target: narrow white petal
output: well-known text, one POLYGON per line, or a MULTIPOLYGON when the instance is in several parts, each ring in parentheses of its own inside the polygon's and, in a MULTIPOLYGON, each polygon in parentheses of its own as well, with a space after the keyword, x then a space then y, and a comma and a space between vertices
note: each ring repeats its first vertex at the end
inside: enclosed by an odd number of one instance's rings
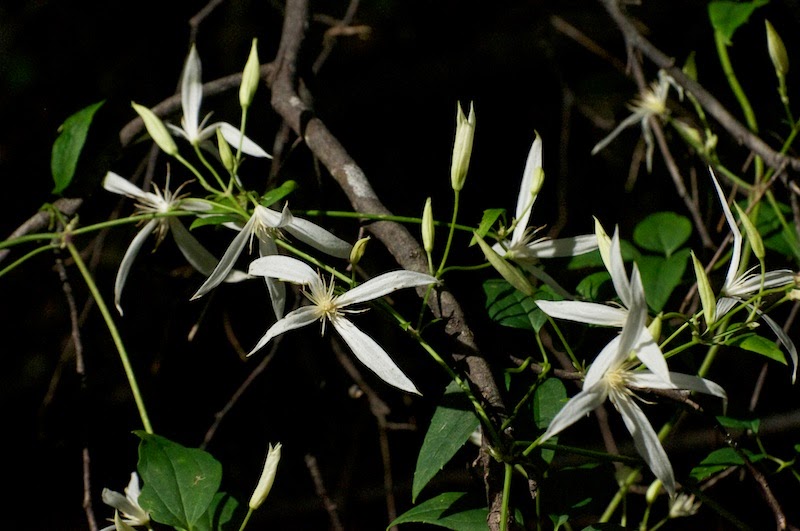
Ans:
POLYGON ((619 345, 620 347, 621 336, 617 335, 605 346, 597 356, 587 371, 584 380, 584 388, 597 386, 610 369, 619 367, 627 358, 627 353, 620 353, 619 345))
POLYGON ((616 408, 620 413, 628 430, 631 434, 638 452, 645 461, 653 473, 662 483, 670 495, 675 495, 675 483, 673 470, 668 457, 656 433, 640 408, 628 395, 616 395, 612 399, 616 408))
POLYGON ((285 226, 285 230, 299 240, 308 245, 335 257, 345 259, 349 258, 352 247, 349 243, 337 237, 328 231, 309 221, 301 218, 294 217, 291 222, 285 226))
POLYGON ((616 291, 622 303, 626 308, 630 308, 631 302, 631 289, 621 252, 618 227, 616 228, 611 241, 610 260, 611 268, 609 272, 616 291))
POLYGON ((632 114, 625 119, 608 135, 596 144, 590 153, 593 155, 603 149, 625 129, 636 123, 641 121, 643 118, 642 114, 637 112, 637 113, 632 114))
POLYGON ((274 278, 297 284, 307 285, 321 282, 319 276, 315 270, 305 263, 290 256, 275 255, 258 258, 249 265, 249 274, 274 278))
POLYGON ((159 222, 156 218, 146 224, 137 234, 131 242, 123 257, 115 280, 114 295, 114 303, 120 315, 124 315, 121 306, 121 294, 134 261, 147 237, 154 231, 159 222))
POLYGON ((507 249, 511 247, 512 244, 510 240, 505 240, 502 244, 499 242, 495 243, 491 248, 500 256, 505 256, 507 249))
POLYGON ((254 215, 258 216, 259 220, 264 224, 270 227, 277 228, 281 228, 291 223, 294 219, 286 204, 281 212, 260 205, 256 205, 254 212, 254 215))
MULTIPOLYGON (((274 313, 278 319, 282 318, 284 313, 286 296, 286 289, 283 282, 274 278, 264 276, 264 278, 270 297, 274 313)), ((278 255, 277 245, 270 237, 265 240, 259 240, 259 251, 261 257, 278 255)))
POLYGON ((726 286, 723 290, 723 294, 728 296, 745 298, 757 293, 762 289, 769 289, 786 286, 794 284, 794 272, 790 270, 785 269, 766 272, 764 277, 763 287, 760 273, 756 273, 746 274, 734 280, 733 284, 726 286))
POLYGON ((336 299, 337 306, 342 307, 353 304, 373 300, 403 288, 407 288, 425 286, 438 282, 436 278, 424 273, 420 273, 406 270, 401 270, 382 274, 367 281, 351 289, 336 299))
POLYGON ((241 138, 241 148, 242 152, 251 156, 261 158, 272 158, 272 156, 246 136, 241 133, 241 131, 232 125, 224 122, 216 124, 220 130, 224 138, 234 149, 238 149, 241 138))
MULTIPOLYGON (((219 262, 185 227, 178 218, 173 217, 169 219, 170 232, 177 246, 189 264, 197 271, 206 276, 211 274, 219 262)), ((250 278, 247 274, 241 271, 232 269, 224 281, 230 283, 235 283, 250 278)))
POLYGON ((288 331, 303 327, 313 323, 319 320, 319 315, 316 307, 310 305, 301 307, 291 312, 273 324, 250 352, 248 356, 252 355, 266 345, 270 340, 279 335, 288 331))
POLYGON ((236 261, 246 245, 252 233, 255 222, 255 217, 251 216, 240 232, 236 235, 214 270, 211 274, 192 297, 192 301, 204 295, 224 281, 233 268, 236 261))
POLYGON ((596 235, 582 235, 576 237, 556 239, 552 240, 548 239, 537 241, 526 246, 526 251, 524 251, 524 256, 529 256, 533 258, 547 258, 576 256, 590 252, 598 248, 596 235))
POLYGON ((605 387, 602 385, 591 387, 584 385, 584 389, 569 400, 551 421, 545 433, 542 437, 541 442, 543 442, 559 433, 599 407, 606 399, 605 387))
POLYGON ((737 299, 729 297, 720 297, 717 302, 716 309, 716 314, 718 320, 727 313, 739 302, 737 299))
POLYGON ((647 308, 641 285, 638 269, 634 263, 632 279, 633 289, 632 287, 633 295, 630 301, 629 311, 620 337, 619 358, 620 363, 636 348, 642 332, 645 327, 647 316, 647 308))
POLYGON ((397 366, 382 347, 377 344, 373 339, 360 330, 347 319, 340 317, 336 317, 330 321, 334 327, 358 359, 387 383, 410 393, 420 394, 416 387, 411 381, 397 366))
POLYGON ((521 241, 528 224, 529 218, 532 210, 534 199, 532 193, 533 178, 537 169, 543 167, 542 158, 542 143, 540 135, 536 134, 535 140, 530 148, 523 174, 516 206, 515 215, 517 222, 511 239, 513 243, 521 241))
POLYGON ((670 382, 669 370, 663 354, 647 328, 642 328, 635 348, 637 357, 655 376, 666 383, 670 382))
POLYGON ((618 327, 622 327, 627 316, 627 310, 596 303, 576 301, 557 301, 537 300, 535 304, 550 317, 595 325, 618 327))
POLYGON ((183 126, 191 142, 195 141, 198 133, 200 108, 202 101, 201 62, 195 46, 193 44, 187 58, 182 77, 181 88, 181 98, 183 114, 183 126))
POLYGON ((670 372, 670 378, 677 388, 697 392, 699 392, 712 395, 722 399, 724 404, 723 411, 727 403, 727 395, 724 389, 719 385, 709 380, 695 376, 681 373, 670 372))
POLYGON ((125 514, 133 515, 141 513, 142 509, 131 502, 127 497, 120 493, 109 489, 103 489, 101 496, 104 503, 112 507, 125 514))
POLYGON ((791 339, 779 324, 767 315, 757 310, 759 315, 763 319, 776 335, 778 339, 785 347, 789 353, 793 365, 792 380, 793 384, 796 380, 798 365, 798 353, 795 345, 791 339))
POLYGON ((733 285, 736 279, 736 276, 740 266, 742 243, 742 237, 735 220, 729 207, 724 193, 712 169, 709 166, 709 170, 712 181, 717 191, 720 202, 723 209, 726 220, 733 236, 733 240, 732 253, 729 267, 723 289, 723 291, 733 285))
POLYGON ((103 188, 110 192, 132 198, 140 199, 150 202, 153 195, 143 191, 126 179, 115 173, 109 171, 106 175, 103 181, 103 188))

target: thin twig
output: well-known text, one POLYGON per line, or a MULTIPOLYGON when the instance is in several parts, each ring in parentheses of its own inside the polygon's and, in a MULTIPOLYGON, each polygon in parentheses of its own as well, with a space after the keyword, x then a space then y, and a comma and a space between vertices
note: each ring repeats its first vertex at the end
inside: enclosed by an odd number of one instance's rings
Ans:
POLYGON ((328 513, 331 524, 332 531, 343 531, 344 529, 338 514, 338 508, 335 502, 329 497, 323 481, 321 473, 318 466, 316 458, 312 454, 307 454, 304 458, 305 463, 314 484, 316 493, 320 498, 327 513, 328 513))
POLYGON ((201 10, 189 19, 190 35, 190 44, 195 43, 200 24, 210 15, 213 10, 221 4, 225 0, 210 0, 201 10))

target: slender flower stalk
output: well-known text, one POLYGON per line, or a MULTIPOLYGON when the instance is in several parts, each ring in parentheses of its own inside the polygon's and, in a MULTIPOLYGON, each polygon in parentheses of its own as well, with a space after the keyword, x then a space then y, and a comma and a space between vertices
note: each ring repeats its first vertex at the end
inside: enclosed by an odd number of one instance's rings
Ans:
POLYGON ((333 279, 328 283, 308 265, 292 257, 275 255, 259 258, 250 264, 249 274, 287 281, 304 287, 304 294, 312 304, 294 310, 271 326, 249 354, 251 355, 263 347, 277 335, 320 321, 324 335, 326 321, 330 323, 348 345, 359 360, 387 383, 407 392, 419 394, 417 388, 392 360, 386 351, 370 337, 360 330, 345 316, 349 313, 357 313, 362 310, 346 309, 352 305, 364 303, 382 297, 399 289, 426 286, 437 282, 436 278, 426 274, 403 270, 385 273, 369 280, 340 295, 336 294, 333 279))
MULTIPOLYGON (((352 246, 324 229, 304 219, 293 217, 286 204, 281 212, 257 204, 249 220, 242 227, 232 226, 240 232, 233 240, 213 271, 193 296, 192 301, 203 296, 226 279, 232 270, 235 262, 246 246, 255 237, 258 241, 259 252, 261 257, 279 254, 274 239, 284 237, 284 232, 313 247, 331 256, 345 259, 349 258, 352 246)), ((285 305, 285 288, 282 283, 271 277, 265 277, 266 283, 272 302, 273 309, 277 318, 282 318, 285 305)))

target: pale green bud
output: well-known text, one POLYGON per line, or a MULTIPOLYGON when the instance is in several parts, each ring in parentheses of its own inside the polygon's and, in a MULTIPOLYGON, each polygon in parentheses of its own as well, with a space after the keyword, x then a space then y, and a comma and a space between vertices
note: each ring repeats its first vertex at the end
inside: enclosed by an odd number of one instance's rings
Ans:
POLYGON ((178 148, 163 121, 159 118, 147 107, 132 102, 132 106, 142 119, 149 134, 155 143, 159 146, 162 151, 171 156, 178 155, 178 148))
POLYGON ((532 297, 536 291, 525 276, 520 271, 505 260, 498 254, 486 243, 482 237, 475 232, 474 237, 489 262, 508 283, 524 294, 532 297))
POLYGON ((545 176, 544 171, 542 167, 534 167, 531 189, 531 193, 535 200, 543 185, 545 176))
POLYGON ((611 271, 610 253, 611 243, 611 239, 605 231, 598 219, 594 216, 595 226, 595 231, 598 245, 598 249, 600 253, 607 270, 611 271))
POLYGON ((657 479, 651 483, 646 492, 645 499, 648 505, 652 505, 655 501, 658 495, 662 488, 662 482, 657 479))
POLYGON ((252 102, 260 81, 260 66, 257 49, 257 38, 252 40, 251 50, 248 59, 244 68, 239 94, 240 104, 243 109, 246 109, 252 102))
POLYGON ((759 261, 763 260, 765 256, 765 248, 761 236, 747 214, 740 208, 738 204, 734 202, 734 205, 738 213, 754 254, 759 261))
POLYGON ((716 299, 703 266, 692 251, 691 255, 697 280, 698 290, 707 326, 711 326, 715 322, 716 316, 716 299))
POLYGON ((705 149, 704 141, 700 132, 697 128, 691 126, 680 120, 674 120, 672 123, 678 131, 681 136, 696 150, 701 153, 704 153, 705 149))
POLYGON ((779 77, 783 77, 788 73, 789 65, 788 55, 784 44, 780 36, 768 20, 765 20, 766 31, 769 56, 779 77))
POLYGON ((274 447, 270 443, 268 453, 262 473, 256 488, 253 493, 249 502, 249 507, 254 510, 259 508, 267 497, 273 484, 276 474, 277 468, 281 455, 281 443, 277 443, 274 447))
POLYGON ((423 247, 427 253, 432 253, 434 246, 434 221, 433 219, 431 197, 428 197, 424 207, 422 219, 422 233, 423 247))
POLYGON ((367 236, 368 237, 361 238, 354 244, 351 250, 349 260, 352 265, 356 265, 359 263, 365 252, 367 244, 371 237, 367 236))
POLYGON ((695 515, 703 502, 697 501, 696 502, 694 494, 688 495, 684 493, 681 493, 670 500, 668 518, 673 519, 683 517, 687 517, 695 515))
POLYGON ((463 187, 467 173, 471 156, 475 127, 475 119, 474 106, 471 102, 470 107, 469 117, 467 118, 464 113, 460 103, 457 108, 457 121, 451 169, 451 185, 454 191, 460 191, 463 187))
POLYGON ((695 53, 693 51, 687 58, 682 69, 683 73, 692 80, 697 81, 697 69, 695 57, 695 53))
POLYGON ((225 168, 232 174, 235 170, 235 158, 228 142, 224 138, 220 129, 221 128, 217 128, 216 133, 218 144, 218 148, 221 160, 225 168))
POLYGON ((662 327, 662 313, 659 313, 650 323, 647 328, 655 342, 658 343, 661 335, 662 327))

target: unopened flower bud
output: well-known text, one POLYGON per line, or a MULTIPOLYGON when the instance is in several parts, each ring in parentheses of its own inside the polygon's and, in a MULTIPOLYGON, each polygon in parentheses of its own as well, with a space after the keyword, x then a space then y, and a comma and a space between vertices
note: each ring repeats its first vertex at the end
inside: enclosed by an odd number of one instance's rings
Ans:
POLYGON ((177 146, 162 120, 155 115, 151 110, 144 106, 132 102, 132 106, 142 119, 149 134, 155 143, 159 146, 162 151, 171 156, 175 156, 178 152, 177 146))
POLYGON ((700 507, 702 502, 696 501, 694 495, 688 495, 684 493, 680 493, 674 498, 670 502, 668 518, 673 519, 675 518, 692 516, 696 514, 700 507))
POLYGON ((281 443, 277 443, 274 447, 270 443, 268 453, 264 467, 261 476, 249 502, 249 507, 254 510, 258 508, 264 502, 268 495, 275 479, 277 468, 281 455, 281 443))
POLYGON ((352 265, 356 265, 359 263, 365 252, 367 244, 371 237, 367 236, 368 237, 361 238, 354 244, 351 250, 349 260, 352 265))
POLYGON ((428 196, 424 207, 422 219, 422 233, 423 247, 427 253, 432 253, 434 246, 434 223, 432 209, 431 198, 428 196))
POLYGON ((697 280, 698 291, 703 309, 705 319, 707 326, 711 326, 715 322, 716 316, 716 299, 712 290, 704 268, 702 264, 691 251, 691 255, 697 280))
POLYGON ((780 36, 768 20, 765 20, 766 31, 769 56, 779 77, 783 77, 788 73, 789 65, 788 55, 784 44, 780 36))
POLYGON ((257 49, 257 39, 253 39, 249 56, 243 71, 242 79, 239 92, 240 104, 243 109, 246 109, 252 102, 260 81, 260 66, 257 49))
POLYGON ((526 295, 530 296, 534 296, 535 290, 523 273, 505 260, 487 244, 479 234, 475 231, 474 237, 484 254, 487 260, 504 279, 515 288, 526 295))
POLYGON ((235 159, 229 144, 224 138, 220 129, 221 128, 217 128, 216 133, 218 144, 218 149, 221 160, 224 166, 230 173, 234 173, 236 168, 235 159))
POLYGON ((655 501, 658 495, 662 488, 662 483, 658 478, 651 483, 646 492, 645 498, 648 505, 652 505, 655 501))
POLYGON ((754 254, 759 261, 763 260, 765 256, 765 250, 761 236, 753 223, 745 212, 740 208, 738 204, 734 202, 734 205, 742 222, 750 244, 754 254))
POLYGON ((662 327, 662 313, 659 313, 650 323, 647 328, 655 342, 658 343, 661 335, 662 327))
POLYGON ((472 149, 475 127, 475 119, 474 106, 471 102, 470 107, 469 118, 466 117, 459 102, 457 110, 457 121, 451 169, 451 185, 454 191, 460 191, 463 187, 466 177, 469 165, 472 149))

